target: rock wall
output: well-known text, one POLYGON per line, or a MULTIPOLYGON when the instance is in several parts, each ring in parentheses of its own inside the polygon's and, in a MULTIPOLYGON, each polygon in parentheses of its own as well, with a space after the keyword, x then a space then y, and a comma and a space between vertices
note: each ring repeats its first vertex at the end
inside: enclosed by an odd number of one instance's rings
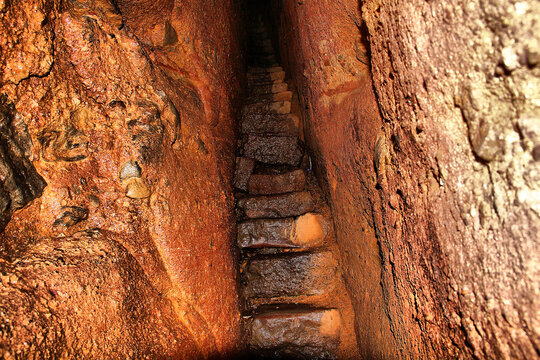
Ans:
MULTIPOLYGON (((15 213, 0 236, 2 311, 0 358, 85 356, 90 358, 145 357, 205 358, 236 351, 240 343, 240 316, 237 301, 235 260, 231 248, 234 226, 231 178, 234 156, 234 122, 237 97, 240 93, 242 63, 237 2, 176 1, 30 0, 26 1, 0 1, 0 93, 7 95, 2 100, 0 148, 4 157, 6 140, 19 145, 20 139, 3 130, 15 122, 28 131, 16 165, 28 189, 14 210, 37 198, 15 213), (8 123, 3 108, 9 106, 8 123)), ((0 202, 16 191, 1 177, 0 202)), ((2 209, 2 218, 14 212, 2 209)))
POLYGON ((327 187, 351 292, 356 299, 357 329, 361 351, 366 358, 537 358, 540 347, 538 305, 539 164, 538 155, 540 120, 538 48, 538 1, 459 1, 289 1, 273 1, 282 57, 300 90, 305 116, 306 139, 313 151, 316 167, 327 187), (373 95, 371 78, 377 98, 373 95))
POLYGON ((362 33, 362 23, 358 4, 354 1, 284 1, 272 3, 280 45, 282 62, 298 87, 301 107, 304 111, 305 138, 312 155, 314 167, 323 183, 333 213, 337 239, 341 251, 344 272, 356 313, 356 329, 361 355, 365 358, 391 358, 395 347, 386 313, 383 290, 380 285, 382 267, 378 242, 374 229, 372 212, 377 202, 373 164, 373 160, 376 138, 382 124, 371 80, 365 38, 362 33))

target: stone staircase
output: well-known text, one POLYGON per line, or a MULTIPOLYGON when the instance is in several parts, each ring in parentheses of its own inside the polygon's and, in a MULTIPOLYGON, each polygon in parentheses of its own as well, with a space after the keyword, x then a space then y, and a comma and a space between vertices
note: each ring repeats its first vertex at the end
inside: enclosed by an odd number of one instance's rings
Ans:
POLYGON ((256 55, 255 64, 248 72, 248 97, 242 112, 234 185, 236 189, 238 226, 237 243, 241 253, 241 286, 244 303, 244 316, 247 341, 250 358, 289 359, 358 359, 354 329, 354 315, 339 267, 339 257, 335 242, 330 211, 309 168, 309 158, 300 137, 300 117, 290 112, 294 93, 288 89, 284 70, 277 65, 273 48, 262 25, 252 32, 252 46, 256 55))

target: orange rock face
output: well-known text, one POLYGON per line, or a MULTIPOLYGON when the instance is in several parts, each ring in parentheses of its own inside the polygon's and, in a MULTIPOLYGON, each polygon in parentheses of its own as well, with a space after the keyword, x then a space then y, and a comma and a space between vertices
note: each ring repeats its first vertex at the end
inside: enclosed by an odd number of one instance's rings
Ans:
POLYGON ((540 73, 537 41, 539 4, 531 0, 512 4, 499 0, 459 2, 387 1, 283 1, 272 2, 272 13, 284 66, 296 82, 305 116, 306 142, 310 145, 318 173, 326 181, 329 201, 333 212, 337 239, 344 257, 347 281, 355 304, 359 349, 366 358, 503 358, 522 359, 537 358, 539 346, 538 287, 539 183, 538 161, 540 113, 539 103, 540 73))
POLYGON ((106 0, 56 2, 48 1, 0 2, 0 59, 2 63, 0 90, 14 106, 14 119, 24 124, 30 140, 26 160, 47 183, 40 197, 38 190, 25 198, 26 207, 15 213, 0 236, 2 291, 1 357, 62 356, 81 354, 92 358, 139 357, 155 358, 170 356, 189 359, 234 352, 239 347, 240 323, 236 287, 236 270, 232 247, 235 242, 231 178, 234 155, 234 105, 240 89, 239 70, 242 63, 231 1, 209 6, 200 2, 119 2, 117 6, 106 0))

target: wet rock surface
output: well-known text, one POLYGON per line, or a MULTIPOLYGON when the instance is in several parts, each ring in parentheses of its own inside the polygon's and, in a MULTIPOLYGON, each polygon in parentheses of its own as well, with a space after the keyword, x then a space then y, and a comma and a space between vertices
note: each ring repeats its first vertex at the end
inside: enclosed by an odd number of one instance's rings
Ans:
POLYGON ((240 47, 240 26, 237 3, 226 0, 212 5, 190 0, 178 4, 168 1, 77 1, 28 0, 22 1, 0 1, 0 280, 0 359, 69 358, 105 359, 122 358, 157 358, 192 359, 229 356, 239 350, 241 329, 238 295, 235 291, 237 272, 230 248, 234 241, 234 204, 231 174, 234 168, 236 104, 240 95, 243 57, 240 47))
POLYGON ((269 248, 273 247, 296 248, 300 248, 305 249, 320 246, 329 234, 329 225, 327 220, 323 215, 311 213, 308 213, 296 218, 264 219, 250 220, 242 222, 238 224, 238 246, 242 248, 269 248))
POLYGON ((295 253, 250 259, 246 265, 245 276, 244 296, 249 299, 264 298, 275 298, 274 302, 278 302, 285 298, 303 295, 307 296, 322 295, 330 291, 334 283, 334 279, 337 275, 337 264, 330 251, 320 253, 295 253))
POLYGON ((335 353, 339 346, 339 338, 341 327, 341 320, 339 311, 332 309, 326 310, 286 310, 276 311, 254 316, 251 321, 250 346, 254 349, 260 350, 265 358, 283 358, 302 359, 306 358, 329 359, 336 359, 335 353), (284 341, 289 345, 284 349, 281 345, 284 341))

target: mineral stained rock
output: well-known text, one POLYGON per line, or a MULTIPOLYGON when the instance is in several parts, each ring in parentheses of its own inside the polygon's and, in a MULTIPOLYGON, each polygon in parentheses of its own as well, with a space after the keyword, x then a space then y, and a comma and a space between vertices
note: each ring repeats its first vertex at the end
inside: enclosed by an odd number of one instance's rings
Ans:
POLYGON ((204 1, 78 1, 29 0, 0 2, 0 94, 0 152, 0 276, 1 281, 0 358, 58 358, 78 355, 87 358, 202 358, 234 353, 240 345, 240 316, 237 302, 235 265, 230 249, 234 239, 232 183, 225 173, 231 172, 234 164, 234 123, 242 59, 238 44, 239 30, 236 1, 225 1, 210 5, 204 1))
POLYGON ((361 354, 367 358, 453 358, 524 359, 537 358, 540 347, 538 304, 540 209, 540 172, 537 151, 540 123, 540 68, 538 64, 539 3, 535 1, 415 1, 339 0, 335 2, 286 0, 274 3, 272 13, 286 73, 293 74, 305 114, 306 142, 313 151, 315 170, 324 178, 334 218, 338 242, 342 250, 348 284, 354 298, 361 354))

